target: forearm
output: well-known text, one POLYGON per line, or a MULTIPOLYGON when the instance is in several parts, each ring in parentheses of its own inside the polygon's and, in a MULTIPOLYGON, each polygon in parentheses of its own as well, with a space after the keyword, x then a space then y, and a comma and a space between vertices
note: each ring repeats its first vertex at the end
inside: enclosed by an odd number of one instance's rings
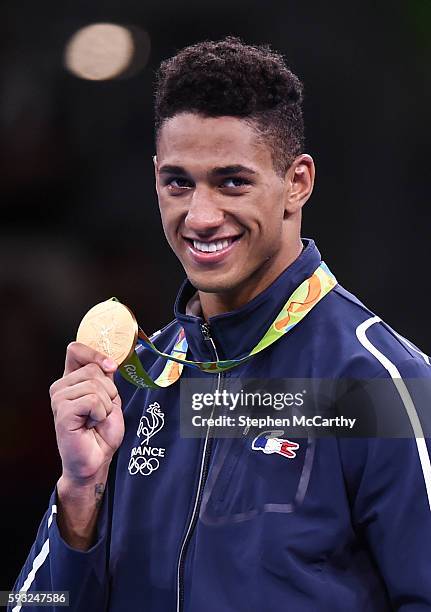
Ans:
MULTIPOLYGON (((56 487, 51 496, 47 511, 42 520, 35 540, 13 588, 14 591, 69 591, 70 612, 81 612, 89 610, 103 611, 107 609, 107 601, 109 589, 109 582, 107 572, 107 542, 109 530, 107 499, 104 499, 100 506, 92 515, 97 521, 97 539, 85 550, 73 547, 65 540, 58 527, 59 494, 56 487)), ((44 609, 48 612, 54 612, 60 608, 54 604, 44 609)), ((60 490, 67 489, 66 482, 62 480, 59 484, 60 490)), ((103 498, 108 496, 109 487, 107 483, 103 498)), ((72 513, 74 525, 77 517, 72 513)), ((96 528, 90 529, 96 536, 96 528)), ((12 604, 7 610, 14 610, 12 604)), ((83 514, 81 520, 85 520, 83 514)), ((82 526, 77 529, 82 530, 82 526)))
POLYGON ((106 469, 89 482, 81 483, 72 482, 64 476, 60 477, 57 486, 58 507, 57 512, 57 523, 61 536, 68 545, 75 549, 83 551, 87 550, 95 543, 97 520, 106 485, 108 470, 106 469))

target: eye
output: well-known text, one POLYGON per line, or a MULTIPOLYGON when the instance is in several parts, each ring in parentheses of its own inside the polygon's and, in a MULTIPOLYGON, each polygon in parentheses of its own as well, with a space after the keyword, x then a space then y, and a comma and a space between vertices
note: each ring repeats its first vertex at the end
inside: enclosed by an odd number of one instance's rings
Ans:
POLYGON ((222 187, 229 188, 237 188, 245 186, 250 185, 250 181, 240 177, 229 177, 224 180, 222 184, 222 187))
POLYGON ((172 189, 175 190, 181 190, 190 188, 192 186, 189 180, 185 178, 181 177, 176 177, 170 179, 165 183, 167 187, 172 189))

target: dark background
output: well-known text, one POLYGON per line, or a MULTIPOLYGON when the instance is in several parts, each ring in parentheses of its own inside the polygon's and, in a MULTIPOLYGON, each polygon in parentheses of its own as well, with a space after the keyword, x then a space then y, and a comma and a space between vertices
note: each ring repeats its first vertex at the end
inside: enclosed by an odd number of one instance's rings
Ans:
POLYGON ((50 384, 61 375, 66 343, 73 339, 82 316, 93 304, 115 295, 131 307, 148 333, 172 319, 173 300, 184 274, 163 236, 153 182, 152 89, 155 70, 160 61, 189 43, 235 34, 252 43, 268 43, 285 54, 291 67, 305 83, 306 151, 313 155, 317 168, 316 189, 305 210, 303 235, 314 237, 325 259, 343 285, 400 332, 429 353, 431 349, 431 328, 428 323, 429 174, 431 22, 431 5, 425 0, 373 2, 363 0, 253 2, 220 0, 216 3, 137 0, 90 2, 82 0, 38 3, 16 0, 0 8, 0 208, 1 433, 0 456, 2 493, 0 590, 11 588, 31 545, 59 471, 48 391, 50 384), (63 48, 73 32, 92 22, 131 24, 145 29, 151 40, 151 53, 146 68, 133 77, 95 83, 77 78, 63 68, 63 48))

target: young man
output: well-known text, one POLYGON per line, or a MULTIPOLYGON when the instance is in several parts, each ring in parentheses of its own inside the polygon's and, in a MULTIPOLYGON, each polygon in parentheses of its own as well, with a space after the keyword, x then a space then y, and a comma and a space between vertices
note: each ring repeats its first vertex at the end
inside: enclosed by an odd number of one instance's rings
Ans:
POLYGON ((71 610, 167 612, 245 612, 263 610, 378 612, 425 610, 431 606, 431 467, 420 418, 428 396, 418 402, 401 377, 428 380, 431 376, 429 358, 398 335, 334 281, 312 240, 300 240, 301 212, 313 189, 315 163, 303 150, 302 86, 277 54, 264 47, 252 47, 230 37, 220 42, 205 42, 185 49, 160 67, 156 97, 156 182, 162 221, 167 240, 184 267, 187 277, 175 302, 175 319, 153 338, 158 350, 199 362, 218 362, 218 373, 174 366, 163 380, 169 362, 141 349, 140 360, 160 389, 137 389, 115 374, 116 364, 79 342, 68 346, 64 376, 51 386, 51 397, 63 470, 29 556, 15 586, 15 590, 68 590, 71 610), (230 378, 387 379, 415 434, 404 439, 326 437, 288 441, 279 430, 260 437, 212 438, 210 425, 201 439, 180 437, 180 381, 193 377, 206 381, 209 391, 219 390, 230 378), (224 371, 219 362, 238 359, 234 366, 224 371), (270 329, 272 340, 260 348, 270 329))

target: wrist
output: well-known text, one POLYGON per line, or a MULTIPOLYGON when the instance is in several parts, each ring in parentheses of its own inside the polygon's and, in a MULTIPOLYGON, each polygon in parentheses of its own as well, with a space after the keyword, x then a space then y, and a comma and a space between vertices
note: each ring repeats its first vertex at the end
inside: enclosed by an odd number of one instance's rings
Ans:
POLYGON ((64 469, 61 476, 58 481, 57 486, 65 493, 72 493, 79 494, 80 491, 83 495, 87 491, 93 491, 95 486, 101 484, 105 485, 108 477, 109 467, 110 463, 106 463, 93 475, 86 477, 78 477, 64 469))
POLYGON ((107 475, 102 475, 98 478, 93 479, 84 483, 80 481, 70 480, 66 476, 62 475, 57 482, 57 490, 58 500, 63 503, 85 504, 88 509, 93 507, 97 509, 102 500, 106 485, 107 475))
POLYGON ((67 543, 72 547, 79 550, 87 550, 94 544, 96 536, 96 522, 105 491, 107 473, 101 472, 94 478, 83 481, 74 479, 70 480, 67 475, 62 475, 57 482, 57 500, 58 504, 57 515, 57 522, 60 534, 67 543))

